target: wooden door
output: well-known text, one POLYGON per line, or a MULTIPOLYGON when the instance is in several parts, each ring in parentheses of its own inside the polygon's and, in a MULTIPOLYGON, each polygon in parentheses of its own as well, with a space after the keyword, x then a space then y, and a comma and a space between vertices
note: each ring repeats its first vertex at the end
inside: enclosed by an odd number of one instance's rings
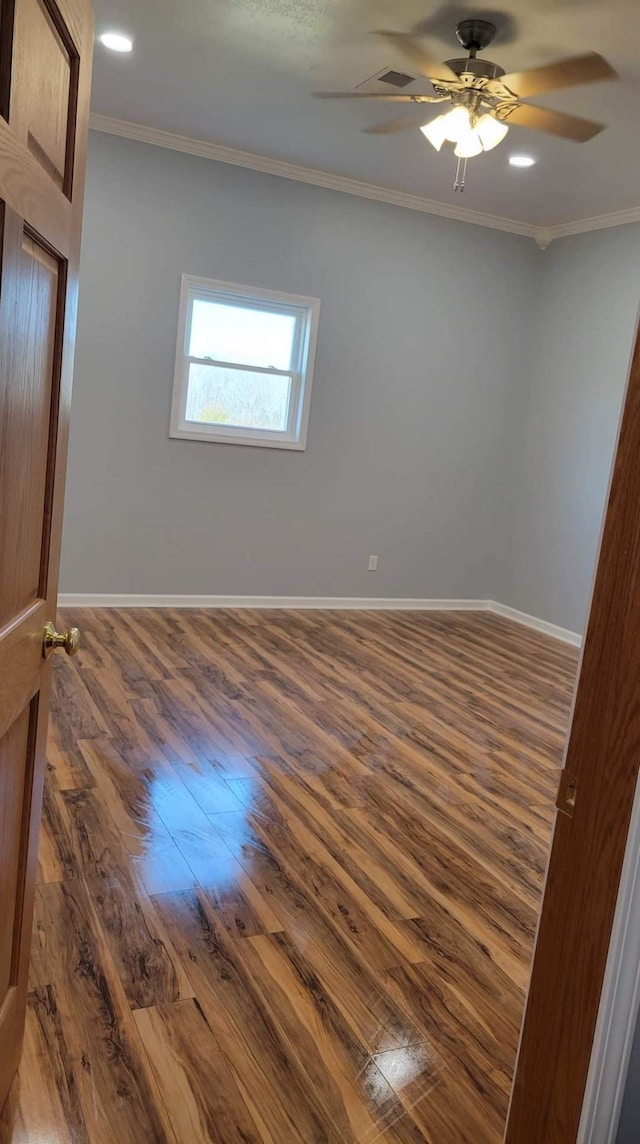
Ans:
POLYGON ((93 32, 88 0, 2 0, 0 11, 0 1107, 4 1101, 19 1060, 24 1020, 38 835, 44 766, 51 660, 43 657, 44 624, 55 619, 65 462, 76 317, 77 282, 93 32))
POLYGON ((577 1135, 640 759, 640 333, 636 340, 609 497, 563 775, 562 792, 552 846, 506 1136, 507 1144, 574 1144, 577 1135))

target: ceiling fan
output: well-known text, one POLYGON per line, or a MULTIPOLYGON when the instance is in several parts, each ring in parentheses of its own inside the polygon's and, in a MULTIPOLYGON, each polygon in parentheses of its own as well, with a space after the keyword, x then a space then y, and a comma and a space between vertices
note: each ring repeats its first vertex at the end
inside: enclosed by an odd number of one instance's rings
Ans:
MULTIPOLYGON (((351 92, 316 92, 317 98, 334 99, 349 98, 379 100, 401 103, 451 103, 450 110, 419 128, 438 152, 446 141, 453 143, 458 161, 454 190, 464 190, 467 160, 498 145, 505 137, 511 123, 535 129, 578 142, 585 142, 603 130, 604 125, 575 116, 521 102, 525 99, 547 91, 616 78, 617 74, 602 56, 594 52, 568 58, 549 65, 507 74, 500 65, 477 57, 494 39, 497 27, 489 21, 481 19, 464 19, 456 25, 457 40, 469 54, 467 58, 452 59, 440 64, 419 37, 411 34, 382 31, 376 33, 396 45, 419 73, 428 78, 436 95, 351 92)), ((388 134, 416 126, 412 120, 402 118, 388 121, 365 130, 373 134, 388 134)))

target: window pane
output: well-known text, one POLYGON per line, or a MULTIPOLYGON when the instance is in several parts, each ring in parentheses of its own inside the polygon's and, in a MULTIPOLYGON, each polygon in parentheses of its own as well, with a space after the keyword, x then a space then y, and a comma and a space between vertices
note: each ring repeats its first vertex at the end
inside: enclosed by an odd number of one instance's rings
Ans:
POLYGON ((185 419, 189 421, 208 424, 280 431, 285 431, 287 426, 291 385, 290 377, 220 367, 190 364, 185 419))
POLYGON ((192 304, 192 313, 189 356, 285 370, 290 369, 296 322, 295 316, 195 299, 192 304))

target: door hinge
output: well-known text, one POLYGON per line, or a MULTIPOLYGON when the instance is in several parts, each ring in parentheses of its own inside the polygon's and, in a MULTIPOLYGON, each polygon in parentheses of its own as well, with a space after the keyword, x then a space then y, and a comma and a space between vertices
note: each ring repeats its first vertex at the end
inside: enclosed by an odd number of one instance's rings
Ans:
POLYGON ((575 777, 568 773, 564 768, 561 773, 557 795, 555 804, 557 809, 571 818, 575 810, 577 783, 575 777))

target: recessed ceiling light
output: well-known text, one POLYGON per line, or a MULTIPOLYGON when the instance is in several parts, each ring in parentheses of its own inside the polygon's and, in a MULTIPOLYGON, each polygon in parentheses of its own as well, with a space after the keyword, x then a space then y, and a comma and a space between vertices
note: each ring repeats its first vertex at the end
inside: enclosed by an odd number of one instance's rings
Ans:
POLYGON ((533 166, 537 160, 534 157, 522 154, 514 154, 509 157, 509 164, 514 167, 521 168, 527 168, 533 166))
POLYGON ((128 53, 132 51, 133 46, 133 42, 131 38, 120 33, 112 32, 106 32, 98 37, 103 46, 113 51, 123 53, 128 53))

